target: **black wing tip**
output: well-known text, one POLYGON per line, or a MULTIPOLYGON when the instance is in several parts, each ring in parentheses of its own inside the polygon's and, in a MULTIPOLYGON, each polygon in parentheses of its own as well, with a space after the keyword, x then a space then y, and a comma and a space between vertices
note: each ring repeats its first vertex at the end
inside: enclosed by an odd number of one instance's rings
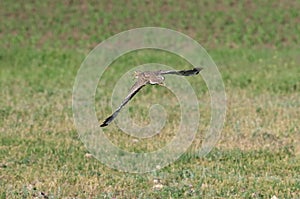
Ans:
POLYGON ((114 113, 114 114, 110 116, 106 119, 105 120, 100 126, 101 127, 103 127, 108 126, 109 122, 110 124, 111 122, 114 118, 116 115, 116 113, 114 113))
POLYGON ((101 127, 109 126, 107 125, 109 124, 112 117, 111 116, 105 120, 100 126, 101 127))
POLYGON ((103 123, 99 126, 102 127, 108 126, 108 124, 107 123, 103 123))
POLYGON ((184 76, 187 76, 198 75, 199 73, 203 68, 199 67, 196 67, 190 70, 187 70, 179 71, 180 74, 184 76))
POLYGON ((196 71, 196 75, 197 74, 202 70, 204 69, 201 67, 195 67, 194 70, 196 71))

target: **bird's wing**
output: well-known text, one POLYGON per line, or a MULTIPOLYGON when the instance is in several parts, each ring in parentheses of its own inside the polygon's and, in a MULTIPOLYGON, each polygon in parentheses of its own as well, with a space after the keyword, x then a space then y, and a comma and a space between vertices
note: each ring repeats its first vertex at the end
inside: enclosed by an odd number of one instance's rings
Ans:
POLYGON ((123 101, 121 104, 112 115, 105 119, 105 120, 100 126, 100 127, 104 127, 106 126, 114 120, 120 111, 135 95, 136 94, 138 93, 140 89, 148 83, 147 81, 141 79, 137 79, 139 80, 134 84, 130 90, 129 94, 127 96, 123 101))
POLYGON ((204 68, 194 68, 190 70, 178 70, 180 71, 176 70, 162 71, 160 71, 160 73, 161 75, 172 74, 184 76, 189 76, 196 75, 204 68))

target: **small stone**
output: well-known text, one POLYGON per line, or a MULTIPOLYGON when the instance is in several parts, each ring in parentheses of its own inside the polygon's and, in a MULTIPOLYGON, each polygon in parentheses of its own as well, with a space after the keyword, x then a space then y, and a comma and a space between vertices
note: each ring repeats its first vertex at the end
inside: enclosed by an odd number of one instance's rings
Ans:
POLYGON ((86 153, 85 156, 87 158, 91 158, 93 155, 89 153, 86 153))
POLYGON ((139 140, 137 139, 132 139, 132 142, 135 143, 139 142, 139 140))
POLYGON ((153 189, 155 189, 159 190, 163 188, 163 184, 157 184, 153 186, 153 189))

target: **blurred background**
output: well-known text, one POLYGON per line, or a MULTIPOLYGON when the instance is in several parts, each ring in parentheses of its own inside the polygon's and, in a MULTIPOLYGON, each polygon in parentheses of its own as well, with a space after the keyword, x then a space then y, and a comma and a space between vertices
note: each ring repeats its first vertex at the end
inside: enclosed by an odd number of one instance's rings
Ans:
MULTIPOLYGON (((237 1, 233 0, 221 1, 173 1, 169 0, 151 1, 72 1, 20 1, 0 1, 1 22, 0 27, 0 85, 1 89, 0 108, 0 188, 1 198, 134 198, 244 198, 300 198, 299 156, 300 152, 299 130, 300 100, 300 58, 299 54, 300 34, 300 1, 237 1), (73 122, 72 107, 72 91, 77 71, 87 54, 102 41, 120 32, 130 29, 149 26, 169 28, 186 34, 194 39, 204 47, 218 66, 224 81, 228 100, 227 116, 222 135, 215 149, 205 157, 197 158, 193 156, 185 155, 171 165, 161 170, 141 175, 122 173, 106 167, 91 156, 80 140, 73 122)), ((184 60, 164 52, 149 52, 134 52, 119 59, 114 63, 123 66, 124 71, 113 69, 107 72, 102 84, 107 85, 111 82, 115 83, 119 77, 133 66, 143 63, 154 62, 189 67, 184 60)), ((170 123, 165 133, 153 139, 162 142, 154 147, 152 141, 135 141, 114 127, 105 132, 116 143, 133 151, 146 151, 158 148, 172 138, 174 124, 170 123)), ((191 80, 191 85, 203 87, 197 95, 202 103, 200 132, 204 131, 210 120, 209 108, 210 98, 204 83, 191 80)), ((103 118, 112 111, 109 105, 112 85, 106 90, 97 89, 96 104, 98 117, 103 118)), ((157 92, 172 97, 172 94, 162 89, 148 88, 136 101, 156 98, 150 93, 157 92)), ((136 119, 147 120, 147 103, 145 107, 131 111, 136 119)), ((195 140, 194 148, 201 146, 201 138, 195 140)), ((191 146, 190 154, 194 153, 191 146)))

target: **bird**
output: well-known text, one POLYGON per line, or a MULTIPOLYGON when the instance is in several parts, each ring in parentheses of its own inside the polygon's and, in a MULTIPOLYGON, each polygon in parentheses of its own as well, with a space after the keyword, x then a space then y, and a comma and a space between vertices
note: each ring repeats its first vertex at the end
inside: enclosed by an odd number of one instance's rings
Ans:
POLYGON ((190 76, 199 74, 199 72, 204 68, 198 67, 197 67, 190 70, 168 70, 148 71, 135 71, 135 77, 137 80, 131 88, 128 95, 126 97, 122 102, 120 106, 108 117, 104 120, 100 127, 104 127, 111 123, 117 116, 123 107, 147 84, 154 85, 159 85, 164 86, 164 79, 165 79, 164 75, 168 75, 170 74, 182 76, 190 76))

